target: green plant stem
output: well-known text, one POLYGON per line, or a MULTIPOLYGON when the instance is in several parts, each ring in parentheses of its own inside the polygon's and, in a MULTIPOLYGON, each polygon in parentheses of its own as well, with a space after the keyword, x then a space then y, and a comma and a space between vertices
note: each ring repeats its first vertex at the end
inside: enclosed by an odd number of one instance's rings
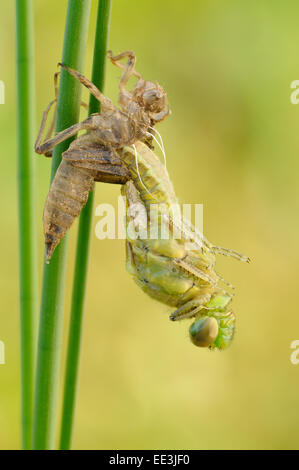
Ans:
POLYGON ((18 131, 18 183, 19 205, 19 237, 20 271, 19 275, 20 291, 21 356, 21 373, 22 445, 23 449, 31 449, 34 380, 36 335, 37 303, 37 256, 36 252, 37 246, 35 212, 35 171, 33 147, 34 143, 34 58, 33 25, 33 9, 31 0, 16 0, 16 37, 17 69, 17 97, 18 131))
MULTIPOLYGON (((61 336, 62 330, 64 291, 66 259, 66 239, 64 239, 56 249, 49 265, 45 264, 44 269, 38 348, 37 373, 36 378, 33 439, 33 449, 53 449, 55 444, 55 433, 57 406, 58 385, 60 366, 61 336)), ((82 72, 85 56, 90 12, 90 0, 69 0, 67 14, 62 62, 67 65, 82 72)), ((58 132, 68 127, 78 121, 81 97, 80 83, 62 69, 58 97, 56 127, 54 131, 58 132)), ((53 154, 51 177, 51 182, 61 161, 61 155, 69 146, 71 139, 55 147, 53 154)))
MULTIPOLYGON (((72 440, 79 369, 79 363, 83 318, 87 284, 92 219, 94 195, 94 191, 90 193, 88 201, 81 213, 79 223, 76 257, 72 299, 70 324, 65 379, 60 444, 60 449, 70 449, 72 440)), ((105 66, 111 5, 111 0, 99 0, 98 8, 93 61, 92 82, 103 92, 105 66)), ((89 108, 89 115, 100 110, 99 103, 91 94, 89 108)))

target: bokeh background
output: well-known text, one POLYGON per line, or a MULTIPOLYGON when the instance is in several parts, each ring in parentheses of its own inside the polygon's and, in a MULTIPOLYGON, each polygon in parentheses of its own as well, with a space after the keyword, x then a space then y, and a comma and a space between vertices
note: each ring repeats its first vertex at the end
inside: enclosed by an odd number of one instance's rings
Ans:
MULTIPOLYGON (((299 5, 297 1, 181 0, 153 0, 149 2, 114 0, 109 46, 115 53, 129 48, 137 53, 139 71, 147 78, 158 80, 167 90, 173 115, 159 126, 167 152, 169 172, 181 202, 204 203, 204 232, 213 243, 236 249, 250 256, 252 262, 249 266, 227 258, 219 259, 218 270, 237 287, 233 304, 237 319, 237 330, 232 346, 222 353, 196 349, 188 339, 189 322, 172 323, 167 319, 171 309, 150 299, 138 289, 125 270, 125 250, 123 240, 98 240, 93 233, 74 444, 78 449, 260 449, 299 448, 299 367, 290 362, 291 342, 299 337, 298 282, 298 237, 299 106, 290 103, 290 83, 299 77, 299 5)), ((0 366, 0 449, 20 447, 20 366, 19 353, 17 188, 16 183, 16 110, 14 2, 3 2, 0 20, 0 78, 6 84, 6 104, 0 106, 1 185, 0 338, 6 344, 6 364, 0 366)), ((41 113, 53 96, 53 75, 61 56, 67 0, 39 0, 35 2, 36 86, 36 128, 40 124, 41 113)), ((39 273, 41 282, 43 252, 42 211, 49 184, 50 160, 36 155, 39 273)), ((62 373, 64 369, 66 335, 68 323, 77 225, 71 229, 69 246, 62 373)), ((96 204, 103 202, 116 204, 120 187, 98 184, 96 190, 96 204)), ((106 94, 116 100, 119 71, 107 65, 106 94)), ((85 72, 90 77, 96 5, 94 1, 85 72)))

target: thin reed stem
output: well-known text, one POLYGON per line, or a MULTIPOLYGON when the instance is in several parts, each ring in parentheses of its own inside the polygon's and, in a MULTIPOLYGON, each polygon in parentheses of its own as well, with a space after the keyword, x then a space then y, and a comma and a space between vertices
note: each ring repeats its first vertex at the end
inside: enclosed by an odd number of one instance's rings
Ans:
MULTIPOLYGON (((88 201, 81 213, 79 223, 76 257, 72 299, 70 325, 65 378, 61 428, 60 449, 70 449, 72 440, 79 369, 79 363, 83 318, 87 284, 92 220, 94 191, 90 193, 88 201)), ((111 6, 111 0, 99 0, 98 7, 96 31, 95 37, 92 80, 95 85, 102 91, 104 86, 104 77, 109 25, 111 6)), ((100 111, 99 103, 93 96, 90 96, 89 113, 90 114, 100 111)))
MULTIPOLYGON (((61 338, 62 329, 64 294, 67 240, 65 238, 56 249, 49 265, 44 266, 43 284, 39 333, 37 370, 35 394, 33 441, 33 449, 53 449, 55 445, 55 433, 57 409, 57 401, 60 366, 61 338)), ((90 12, 90 0, 69 0, 68 5, 62 61, 63 63, 80 71, 83 70, 88 32, 90 12)), ((68 127, 78 121, 81 96, 80 84, 63 69, 61 75, 58 98, 56 126, 54 131, 58 132, 68 127)), ((51 182, 61 161, 61 154, 68 148, 71 139, 57 146, 53 151, 51 182)))
POLYGON ((17 104, 18 126, 18 184, 19 206, 19 248, 20 264, 19 275, 20 297, 21 363, 21 411, 22 445, 23 449, 31 449, 34 379, 36 336, 37 302, 37 238, 35 214, 35 176, 34 153, 33 149, 35 128, 34 123, 34 61, 33 22, 33 8, 31 0, 16 0, 16 51, 17 73, 17 104))

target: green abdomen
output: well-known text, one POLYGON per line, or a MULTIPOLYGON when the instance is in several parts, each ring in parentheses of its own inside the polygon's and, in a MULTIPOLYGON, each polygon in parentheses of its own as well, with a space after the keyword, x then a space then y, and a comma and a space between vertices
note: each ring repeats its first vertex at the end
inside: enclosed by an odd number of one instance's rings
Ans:
POLYGON ((131 147, 124 147, 122 150, 121 157, 128 167, 132 180, 139 194, 147 209, 148 210, 151 203, 164 203, 168 206, 178 203, 173 187, 168 175, 167 171, 160 161, 158 157, 151 151, 147 145, 137 140, 136 145, 139 176, 138 173, 136 163, 136 157, 134 149, 131 147))

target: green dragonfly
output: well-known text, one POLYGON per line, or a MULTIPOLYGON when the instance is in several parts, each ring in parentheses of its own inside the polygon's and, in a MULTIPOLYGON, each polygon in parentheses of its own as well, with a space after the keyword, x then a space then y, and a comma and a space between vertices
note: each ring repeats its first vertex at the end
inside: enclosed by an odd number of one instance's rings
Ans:
POLYGON ((151 297, 177 309, 169 316, 172 321, 194 318, 189 330, 191 340, 196 346, 223 349, 229 345, 233 338, 235 325, 235 316, 229 307, 233 295, 225 290, 233 287, 215 272, 216 254, 219 253, 249 262, 248 258, 235 251, 218 247, 209 243, 201 233, 181 217, 177 218, 173 215, 173 208, 179 205, 166 169, 152 150, 145 143, 138 141, 134 146, 124 147, 120 155, 130 173, 130 179, 122 188, 122 194, 126 197, 127 205, 126 227, 127 231, 126 250, 126 269, 133 277, 138 286, 151 297), (177 228, 180 228, 180 236, 177 237, 177 228), (169 237, 161 237, 164 232, 169 237), (156 236, 152 236, 153 231, 156 236))

